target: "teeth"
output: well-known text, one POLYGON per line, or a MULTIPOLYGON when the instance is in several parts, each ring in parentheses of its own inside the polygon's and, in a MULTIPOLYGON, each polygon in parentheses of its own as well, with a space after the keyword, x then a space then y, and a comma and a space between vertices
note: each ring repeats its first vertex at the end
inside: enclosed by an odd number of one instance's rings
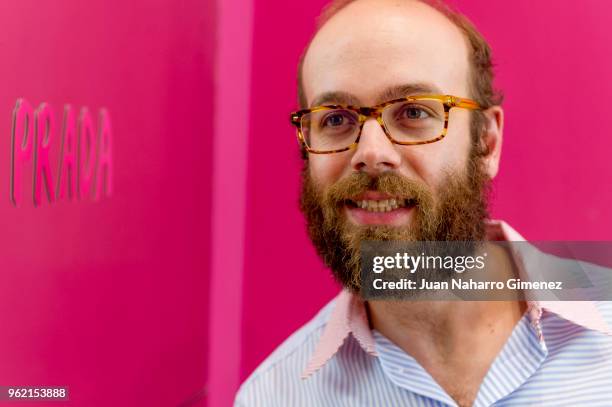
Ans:
POLYGON ((403 199, 387 199, 385 200, 366 200, 354 201, 357 207, 373 212, 387 212, 406 206, 409 200, 403 199))

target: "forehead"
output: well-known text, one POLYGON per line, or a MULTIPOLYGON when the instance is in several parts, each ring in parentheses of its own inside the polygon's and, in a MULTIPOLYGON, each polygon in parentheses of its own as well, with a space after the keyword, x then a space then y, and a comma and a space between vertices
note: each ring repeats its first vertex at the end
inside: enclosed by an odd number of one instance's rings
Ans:
POLYGON ((468 97, 468 76, 469 68, 467 43, 461 30, 439 12, 421 2, 408 0, 358 0, 345 7, 324 24, 312 40, 304 60, 302 75, 304 91, 309 105, 327 102, 325 95, 340 94, 351 100, 334 100, 338 102, 357 103, 363 105, 372 105, 383 101, 390 96, 389 89, 399 89, 416 85, 425 89, 430 88, 432 92, 468 97))

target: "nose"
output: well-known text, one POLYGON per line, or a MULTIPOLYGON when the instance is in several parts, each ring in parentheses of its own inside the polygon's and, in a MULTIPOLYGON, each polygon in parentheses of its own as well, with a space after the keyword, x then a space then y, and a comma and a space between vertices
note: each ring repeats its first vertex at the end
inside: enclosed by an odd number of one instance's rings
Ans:
POLYGON ((371 118, 364 123, 356 150, 351 160, 351 166, 356 171, 362 171, 374 176, 386 171, 397 169, 400 165, 401 161, 401 157, 395 145, 386 135, 382 127, 375 119, 371 118))

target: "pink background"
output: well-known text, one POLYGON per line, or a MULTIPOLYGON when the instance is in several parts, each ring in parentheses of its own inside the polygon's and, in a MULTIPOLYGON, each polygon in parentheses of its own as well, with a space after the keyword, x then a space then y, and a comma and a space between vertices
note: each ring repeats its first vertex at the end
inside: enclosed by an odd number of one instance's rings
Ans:
MULTIPOLYGON (((68 385, 73 406, 176 406, 191 399, 202 399, 207 377, 206 355, 209 331, 207 308, 209 282, 212 122, 205 118, 212 113, 214 25, 214 2, 158 0, 154 1, 64 0, 60 1, 12 0, 0 4, 0 78, 0 218, 0 385, 68 385), (52 105, 59 125, 63 105, 88 106, 94 114, 103 106, 110 112, 114 138, 114 195, 96 203, 63 201, 33 209, 31 202, 18 209, 9 204, 10 132, 12 109, 18 97, 26 97, 34 107, 44 101, 52 105)), ((56 148, 51 156, 51 169, 57 172, 56 148)))
MULTIPOLYGON (((289 334, 308 320, 339 290, 313 251, 297 206, 300 162, 295 134, 288 121, 288 113, 296 107, 295 78, 298 57, 310 36, 323 1, 293 2, 270 0, 184 1, 59 1, 8 1, 0 4, 0 73, 4 79, 0 88, 0 190, 0 328, 0 385, 69 385, 72 406, 146 406, 229 405, 239 383, 289 334), (58 118, 64 104, 109 109, 113 127, 114 195, 97 203, 62 201, 39 208, 13 208, 8 199, 11 112, 18 97, 26 97, 34 107, 44 101, 52 105, 58 118)), ((611 118, 606 101, 612 92, 609 24, 612 8, 608 2, 454 0, 491 42, 498 67, 498 85, 506 92, 506 125, 502 164, 493 203, 493 217, 505 219, 528 239, 610 239, 612 191, 609 159, 611 118)), ((56 172, 58 158, 55 150, 50 167, 56 172)))

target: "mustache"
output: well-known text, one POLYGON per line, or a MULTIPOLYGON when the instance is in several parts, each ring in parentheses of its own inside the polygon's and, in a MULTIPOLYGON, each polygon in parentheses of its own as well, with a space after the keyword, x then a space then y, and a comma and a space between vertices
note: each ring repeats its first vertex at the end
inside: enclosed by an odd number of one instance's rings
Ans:
POLYGON ((375 176, 362 172, 354 173, 340 180, 334 184, 328 189, 325 200, 327 205, 334 206, 339 206, 344 204, 348 200, 354 199, 359 196, 369 191, 377 192, 401 199, 405 199, 413 201, 417 206, 426 207, 431 207, 434 203, 434 193, 428 186, 423 183, 403 176, 395 172, 389 171, 375 176))

